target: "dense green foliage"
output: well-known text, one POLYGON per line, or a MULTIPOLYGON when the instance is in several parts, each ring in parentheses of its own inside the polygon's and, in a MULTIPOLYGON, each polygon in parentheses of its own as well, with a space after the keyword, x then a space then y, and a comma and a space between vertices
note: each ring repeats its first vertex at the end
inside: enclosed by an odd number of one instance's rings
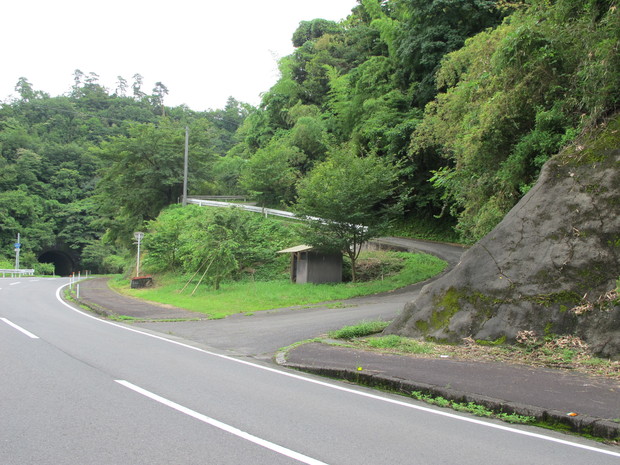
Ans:
POLYGON ((157 219, 148 223, 148 232, 144 241, 144 271, 157 273, 174 272, 205 274, 207 279, 217 288, 224 277, 240 278, 244 276, 251 276, 256 279, 280 277, 285 270, 288 257, 278 256, 276 252, 296 242, 295 226, 238 209, 208 209, 192 205, 186 207, 172 206, 163 211, 157 219))
MULTIPOLYGON (((15 87, 19 97, 0 106, 0 259, 9 260, 17 233, 23 235, 22 264, 32 266, 46 249, 54 248, 74 252, 90 270, 118 270, 132 251, 132 231, 148 227, 165 228, 156 221, 161 210, 179 200, 182 188, 182 162, 185 128, 190 130, 190 194, 250 194, 260 205, 286 207, 343 224, 359 224, 378 234, 398 204, 399 234, 448 236, 455 225, 462 241, 473 241, 488 233, 534 183, 544 162, 579 135, 619 109, 620 97, 620 13, 617 0, 359 0, 348 18, 339 23, 320 19, 304 20, 292 36, 295 52, 279 61, 280 78, 264 95, 257 109, 230 99, 225 109, 202 112, 164 106, 167 89, 160 81, 148 95, 138 73, 131 84, 121 77, 114 92, 100 86, 96 73, 75 72, 73 86, 65 96, 51 97, 21 78, 15 87), (355 170, 363 159, 386 180, 355 170), (343 207, 345 200, 356 208, 343 207)), ((254 260, 225 252, 238 249, 237 232, 227 233, 227 226, 208 223, 196 239, 223 253, 192 258, 192 268, 205 261, 223 266, 214 273, 223 279, 254 260)), ((332 236, 330 244, 346 251, 348 246, 332 236)))
POLYGON ((297 213, 307 219, 301 231, 305 243, 322 250, 343 251, 352 263, 352 281, 356 282, 356 261, 364 243, 386 232, 390 218, 394 216, 399 205, 389 205, 388 201, 396 187, 396 170, 383 159, 375 156, 359 157, 350 155, 348 150, 332 152, 327 160, 317 165, 307 177, 303 179, 298 189, 299 196, 295 208, 297 213))
POLYGON ((281 78, 265 95, 259 109, 249 117, 233 153, 250 158, 242 185, 261 196, 262 203, 274 205, 292 204, 314 169, 330 153, 346 145, 351 162, 357 157, 376 156, 393 162, 400 183, 391 198, 406 199, 401 224, 425 225, 419 233, 456 224, 462 240, 473 241, 488 233, 534 183, 544 162, 581 133, 618 109, 620 72, 620 14, 616 0, 531 0, 519 2, 484 0, 360 0, 348 18, 339 24, 318 20, 303 22, 293 36, 296 52, 280 61, 281 78))
POLYGON ((123 267, 126 247, 132 241, 132 232, 142 227, 145 220, 155 219, 162 208, 178 200, 182 185, 185 125, 191 129, 189 188, 195 193, 226 193, 226 179, 217 176, 215 167, 235 142, 235 132, 245 117, 247 108, 231 98, 224 110, 197 113, 182 107, 166 109, 163 105, 165 86, 159 82, 151 96, 140 91, 141 77, 136 74, 131 97, 124 95, 128 84, 119 76, 119 88, 113 93, 98 84, 94 72, 86 76, 76 69, 74 84, 67 96, 53 97, 33 89, 27 79, 21 77, 16 87, 19 97, 0 107, 0 259, 10 257, 17 233, 21 234, 23 244, 20 259, 21 267, 34 267, 39 256, 47 249, 57 249, 80 258, 83 267, 96 271, 117 271, 123 267))
POLYGON ((451 205, 453 213, 459 217, 459 228, 465 237, 476 239, 490 231, 525 192, 533 185, 544 162, 576 137, 579 131, 619 107, 620 95, 617 84, 620 78, 620 16, 612 2, 574 2, 562 0, 554 3, 534 2, 531 8, 515 13, 496 29, 486 31, 468 40, 463 48, 446 56, 437 77, 438 84, 445 90, 435 101, 427 106, 423 122, 417 127, 412 139, 411 152, 412 157, 426 157, 430 153, 440 154, 449 163, 435 172, 433 184, 444 192, 444 197, 451 205))

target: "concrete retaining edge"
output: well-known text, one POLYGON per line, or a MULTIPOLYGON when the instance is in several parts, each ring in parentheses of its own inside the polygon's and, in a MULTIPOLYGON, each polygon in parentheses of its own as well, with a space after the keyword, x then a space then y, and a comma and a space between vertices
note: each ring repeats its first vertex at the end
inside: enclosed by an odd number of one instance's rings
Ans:
POLYGON ((604 419, 584 415, 570 416, 565 412, 513 402, 506 401, 485 396, 429 384, 412 382, 398 378, 357 371, 319 367, 311 367, 289 363, 279 363, 283 366, 297 370, 336 379, 343 379, 349 382, 370 387, 378 387, 410 396, 412 391, 417 391, 436 397, 442 397, 451 401, 468 403, 472 402, 483 406, 497 413, 515 414, 534 417, 537 421, 566 428, 573 432, 613 441, 620 441, 620 424, 604 419))

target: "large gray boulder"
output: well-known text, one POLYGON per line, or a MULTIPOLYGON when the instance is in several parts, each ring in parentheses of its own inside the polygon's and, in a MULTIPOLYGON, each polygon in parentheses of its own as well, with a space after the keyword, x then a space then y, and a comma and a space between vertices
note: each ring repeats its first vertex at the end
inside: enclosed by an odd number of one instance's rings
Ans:
POLYGON ((544 166, 537 184, 529 191, 496 228, 465 253, 460 262, 451 272, 423 288, 419 296, 405 306, 403 313, 386 329, 385 333, 457 343, 466 337, 491 341, 504 340, 512 343, 521 331, 533 331, 539 336, 573 334, 585 340, 596 353, 617 358, 620 354, 620 301, 614 291, 620 272, 620 118, 616 118, 595 136, 563 151, 544 166))

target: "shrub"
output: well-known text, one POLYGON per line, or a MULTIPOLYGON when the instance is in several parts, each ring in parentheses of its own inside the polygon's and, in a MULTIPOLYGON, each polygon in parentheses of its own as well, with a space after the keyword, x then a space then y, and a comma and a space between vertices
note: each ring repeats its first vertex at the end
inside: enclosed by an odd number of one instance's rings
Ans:
POLYGON ((42 275, 54 275, 55 273, 55 265, 52 263, 38 263, 35 267, 35 273, 42 275))
POLYGON ((207 208, 191 205, 186 207, 174 206, 163 211, 157 219, 149 223, 149 230, 143 241, 145 256, 143 263, 146 271, 153 273, 159 273, 180 271, 192 273, 210 268, 204 279, 218 287, 223 278, 239 279, 249 275, 256 279, 268 279, 278 275, 286 268, 287 258, 280 256, 276 252, 298 241, 295 229, 296 225, 233 208, 229 209, 219 209, 207 208))

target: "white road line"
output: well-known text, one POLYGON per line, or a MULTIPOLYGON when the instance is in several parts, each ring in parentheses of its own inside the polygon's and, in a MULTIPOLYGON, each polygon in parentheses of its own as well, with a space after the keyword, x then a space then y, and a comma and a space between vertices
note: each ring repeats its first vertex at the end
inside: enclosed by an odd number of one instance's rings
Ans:
POLYGON ((426 407, 358 390, 285 371, 253 363, 248 361, 209 351, 177 341, 129 327, 96 317, 70 305, 60 297, 60 290, 70 284, 65 284, 57 289, 56 297, 59 302, 75 312, 97 321, 152 338, 200 352, 216 357, 295 379, 306 382, 364 397, 404 407, 479 425, 490 428, 561 444, 572 447, 613 456, 620 457, 620 453, 594 447, 515 428, 455 414, 426 407))
POLYGON ((14 283, 9 283, 10 286, 21 284, 21 282, 12 282, 14 283))
POLYGON ((311 465, 326 465, 325 463, 258 437, 202 414, 148 391, 124 380, 114 380, 119 384, 144 396, 198 420, 253 443, 270 450, 303 463, 311 465))
POLYGON ((0 320, 4 322, 15 329, 16 329, 32 339, 39 339, 39 337, 12 322, 5 318, 0 318, 0 320))

